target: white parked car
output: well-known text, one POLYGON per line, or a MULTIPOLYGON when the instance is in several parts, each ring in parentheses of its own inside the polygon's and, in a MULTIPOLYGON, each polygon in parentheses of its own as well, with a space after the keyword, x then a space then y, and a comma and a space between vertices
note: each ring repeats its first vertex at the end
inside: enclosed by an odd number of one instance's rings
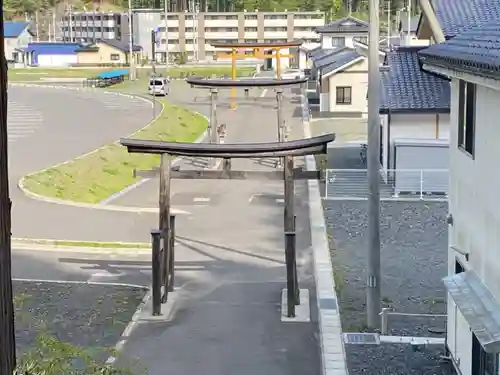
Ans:
POLYGON ((166 77, 154 77, 149 79, 149 86, 148 90, 150 95, 157 96, 165 96, 169 94, 169 86, 170 80, 166 77))
POLYGON ((281 74, 282 79, 298 79, 305 78, 305 74, 302 70, 298 69, 288 69, 281 74))

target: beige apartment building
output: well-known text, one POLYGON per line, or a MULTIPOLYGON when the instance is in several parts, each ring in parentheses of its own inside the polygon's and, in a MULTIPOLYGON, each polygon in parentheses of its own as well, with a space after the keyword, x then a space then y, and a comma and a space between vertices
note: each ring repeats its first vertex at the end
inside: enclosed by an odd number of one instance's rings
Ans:
MULTIPOLYGON (((269 43, 295 40, 299 39, 307 43, 319 43, 319 36, 315 31, 316 27, 325 25, 325 16, 323 12, 261 12, 257 11, 249 12, 231 12, 168 13, 167 24, 167 34, 165 28, 165 18, 164 14, 149 15, 142 11, 143 15, 136 13, 135 18, 141 30, 148 30, 157 29, 158 33, 156 50, 158 58, 164 59, 168 41, 168 50, 171 54, 186 52, 190 59, 203 60, 211 60, 215 58, 217 50, 210 45, 215 42, 265 42, 269 43), (154 27, 155 17, 157 22, 154 27)), ((147 42, 136 40, 135 43, 143 46, 143 53, 149 57, 151 56, 151 37, 146 35, 147 42)))

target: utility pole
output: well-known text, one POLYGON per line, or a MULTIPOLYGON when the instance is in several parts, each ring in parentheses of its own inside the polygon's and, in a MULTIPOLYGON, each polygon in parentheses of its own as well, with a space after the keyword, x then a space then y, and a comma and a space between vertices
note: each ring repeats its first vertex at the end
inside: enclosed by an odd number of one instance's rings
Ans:
POLYGON ((165 70, 165 77, 168 77, 169 67, 169 48, 168 27, 168 21, 167 23, 168 17, 168 0, 164 0, 164 5, 165 25, 165 57, 166 61, 165 70))
POLYGON ((129 79, 133 82, 136 78, 136 65, 133 47, 133 34, 132 21, 133 23, 132 14, 132 0, 128 0, 128 26, 129 38, 128 42, 129 46, 129 79))
POLYGON ((0 375, 9 375, 13 374, 16 364, 14 318, 11 266, 11 203, 9 193, 8 166, 8 154, 7 115, 7 62, 5 56, 4 14, 3 13, 4 1, 0 0, 0 375))
POLYGON ((73 18, 72 5, 69 5, 69 19, 68 23, 69 27, 69 31, 70 43, 73 43, 73 23, 74 25, 73 18))
POLYGON ((368 199, 368 250, 367 295, 367 326, 371 328, 378 328, 380 324, 379 314, 381 310, 381 295, 380 284, 381 280, 380 261, 380 177, 379 173, 380 165, 380 126, 379 115, 380 97, 379 40, 379 0, 369 0, 369 26, 368 91, 368 130, 367 169, 369 190, 368 199))
POLYGON ((52 17, 53 33, 53 37, 55 43, 57 41, 56 34, 56 14, 54 10, 52 13, 52 17))
POLYGON ((407 15, 407 45, 411 45, 411 5, 411 0, 408 0, 407 15))
POLYGON ((35 13, 35 19, 36 35, 36 41, 38 42, 40 41, 39 36, 39 24, 38 13, 38 9, 35 13))
POLYGON ((387 42, 387 49, 390 49, 391 37, 391 33, 392 29, 391 24, 391 0, 387 0, 387 42))

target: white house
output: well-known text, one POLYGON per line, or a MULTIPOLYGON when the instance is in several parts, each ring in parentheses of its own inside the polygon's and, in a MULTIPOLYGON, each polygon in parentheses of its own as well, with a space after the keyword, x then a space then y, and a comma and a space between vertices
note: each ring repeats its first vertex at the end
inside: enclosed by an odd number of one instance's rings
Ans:
POLYGON ((369 28, 367 22, 358 19, 350 16, 337 20, 333 21, 323 26, 316 28, 316 32, 321 35, 320 42, 323 49, 328 49, 342 47, 354 47, 354 40, 357 40, 366 43, 368 42, 368 32, 369 28))
POLYGON ((367 77, 368 65, 366 57, 361 55, 355 50, 348 47, 334 50, 313 60, 314 71, 313 75, 318 80, 317 93, 319 100, 319 112, 327 112, 330 117, 350 117, 359 118, 366 117, 367 113, 367 88, 368 82, 367 77))
MULTIPOLYGON (((381 121, 381 146, 382 150, 381 165, 384 170, 391 169, 407 170, 412 169, 448 169, 448 147, 450 120, 450 83, 446 78, 423 71, 420 67, 418 52, 426 47, 400 46, 388 52, 383 66, 381 70, 381 105, 380 109, 381 121)), ((440 178, 447 180, 447 175, 443 174, 440 178)))
POLYGON ((483 1, 479 0, 457 1, 443 0, 435 10, 446 37, 452 39, 419 52, 425 70, 451 77, 450 167, 448 276, 443 280, 448 293, 447 304, 447 348, 456 368, 461 375, 495 375, 499 373, 500 331, 500 209, 498 197, 500 190, 500 175, 497 170, 500 157, 500 74, 500 0, 483 1), (447 15, 462 16, 464 19, 442 19, 447 15), (479 17, 465 19, 471 13, 471 6, 479 17), (459 6, 463 12, 443 12, 459 6))
POLYGON ((8 62, 23 62, 23 49, 27 47, 29 43, 31 43, 33 39, 33 35, 29 29, 29 25, 27 22, 9 21, 4 21, 4 34, 5 38, 4 40, 5 56, 8 62))

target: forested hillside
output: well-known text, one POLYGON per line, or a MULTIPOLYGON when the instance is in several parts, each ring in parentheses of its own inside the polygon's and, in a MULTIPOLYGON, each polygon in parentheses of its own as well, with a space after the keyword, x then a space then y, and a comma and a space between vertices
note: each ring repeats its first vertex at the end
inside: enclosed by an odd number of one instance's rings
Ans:
MULTIPOLYGON (((347 0, 208 0, 208 11, 237 11, 258 9, 264 11, 320 10, 325 12, 328 18, 337 18, 345 15, 349 6, 347 0)), ((66 4, 71 5, 74 10, 99 10, 103 11, 128 8, 128 0, 103 0, 99 1, 87 0, 4 0, 4 9, 7 18, 24 17, 26 13, 31 15, 38 11, 42 12, 53 11, 58 14, 66 8, 66 4)), ((365 19, 368 12, 368 0, 350 0, 352 13, 365 19)), ((149 0, 132 0, 133 8, 154 8, 155 4, 162 6, 163 1, 149 0)), ((390 5, 391 10, 394 14, 406 6, 408 0, 391 0, 390 5)), ((387 12, 389 0, 381 0, 381 10, 387 12)), ((418 0, 411 0, 413 13, 417 8, 418 0)))

